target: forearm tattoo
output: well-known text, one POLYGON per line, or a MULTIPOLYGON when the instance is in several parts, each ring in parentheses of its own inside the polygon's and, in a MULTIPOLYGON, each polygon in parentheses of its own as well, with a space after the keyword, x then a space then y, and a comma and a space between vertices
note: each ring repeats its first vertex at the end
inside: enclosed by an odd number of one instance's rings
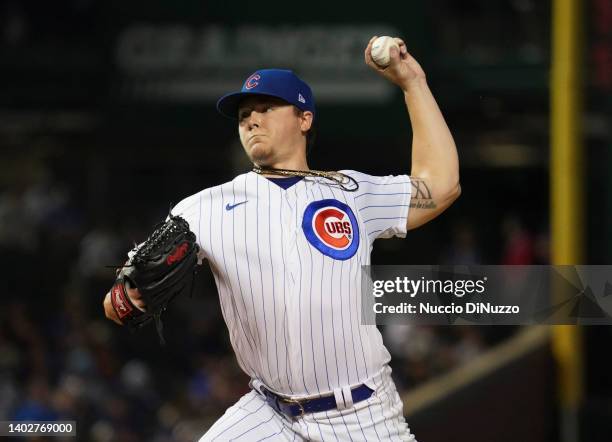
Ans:
POLYGON ((437 206, 433 199, 431 191, 424 180, 416 178, 411 178, 412 194, 410 204, 410 208, 429 209, 435 209, 437 206))

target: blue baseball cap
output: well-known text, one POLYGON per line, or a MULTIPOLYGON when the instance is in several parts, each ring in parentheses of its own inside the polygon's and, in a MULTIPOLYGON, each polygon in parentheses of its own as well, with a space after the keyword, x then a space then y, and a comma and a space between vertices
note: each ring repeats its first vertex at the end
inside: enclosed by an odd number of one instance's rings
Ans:
POLYGON ((257 95, 269 96, 279 98, 291 104, 304 111, 309 111, 315 114, 315 107, 314 98, 310 87, 291 70, 273 69, 263 69, 255 72, 246 79, 240 92, 236 92, 225 95, 219 99, 216 106, 218 111, 223 115, 229 118, 238 119, 238 110, 240 101, 248 96, 257 95))

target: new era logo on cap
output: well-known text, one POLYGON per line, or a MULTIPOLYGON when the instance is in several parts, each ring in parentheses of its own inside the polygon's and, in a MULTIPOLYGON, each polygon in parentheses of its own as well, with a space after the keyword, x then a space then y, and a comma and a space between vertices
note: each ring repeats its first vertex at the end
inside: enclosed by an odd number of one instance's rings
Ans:
POLYGON ((302 95, 300 94, 302 93, 298 94, 298 101, 300 101, 302 103, 306 103, 306 101, 302 95))

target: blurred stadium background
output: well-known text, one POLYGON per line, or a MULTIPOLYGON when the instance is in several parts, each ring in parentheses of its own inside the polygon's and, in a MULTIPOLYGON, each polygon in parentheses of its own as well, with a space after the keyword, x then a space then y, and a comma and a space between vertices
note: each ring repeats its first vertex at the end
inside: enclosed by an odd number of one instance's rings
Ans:
MULTIPOLYGON (((461 159, 462 198, 444 215, 402 240, 379 241, 373 257, 374 264, 549 264, 557 237, 551 235, 551 173, 581 188, 575 208, 584 215, 578 258, 566 264, 603 264, 612 262, 612 0, 574 0, 583 13, 573 16, 578 32, 562 29, 577 45, 576 57, 566 60, 581 73, 572 88, 578 103, 573 133, 578 140, 577 165, 583 164, 583 175, 551 168, 553 6, 572 3, 568 0, 436 0, 346 7, 333 3, 304 5, 277 1, 231 7, 226 2, 194 1, 3 0, 0 4, 0 261, 3 288, 0 300, 0 419, 76 419, 79 441, 193 441, 249 387, 232 354, 210 272, 203 273, 196 297, 179 301, 166 316, 168 347, 160 348, 153 328, 134 336, 104 319, 100 301, 112 282, 114 272, 104 266, 120 263, 131 243, 143 240, 153 224, 165 217, 171 204, 203 188, 223 182, 248 169, 233 124, 215 113, 214 100, 237 87, 250 72, 261 67, 291 67, 313 86, 318 105, 318 142, 309 159, 312 168, 328 170, 348 168, 381 175, 409 172, 411 132, 400 93, 364 66, 362 52, 371 35, 401 35, 428 74, 429 82, 455 136, 461 159)), ((391 353, 394 378, 405 399, 406 419, 420 441, 608 441, 612 439, 612 384, 609 367, 611 327, 583 327, 578 338, 583 344, 565 351, 580 381, 560 382, 562 367, 553 350, 552 328, 497 327, 387 327, 382 330, 391 353), (567 388, 579 391, 569 404, 579 425, 573 429, 563 408, 567 388)))

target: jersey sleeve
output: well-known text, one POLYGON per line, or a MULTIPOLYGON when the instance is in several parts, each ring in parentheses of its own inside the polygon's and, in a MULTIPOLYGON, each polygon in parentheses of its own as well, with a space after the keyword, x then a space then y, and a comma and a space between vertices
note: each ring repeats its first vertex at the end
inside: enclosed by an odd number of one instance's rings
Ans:
POLYGON ((353 171, 342 171, 355 179, 360 187, 354 194, 354 201, 357 214, 366 230, 369 240, 373 241, 378 238, 405 237, 407 232, 407 220, 411 196, 410 176, 406 175, 373 176, 353 171))
POLYGON ((198 257, 200 261, 206 257, 207 244, 203 244, 204 238, 202 234, 202 213, 206 213, 209 199, 203 195, 209 190, 205 190, 184 199, 180 202, 171 210, 171 214, 175 216, 180 216, 188 222, 190 229, 196 236, 196 241, 199 246, 198 257))

